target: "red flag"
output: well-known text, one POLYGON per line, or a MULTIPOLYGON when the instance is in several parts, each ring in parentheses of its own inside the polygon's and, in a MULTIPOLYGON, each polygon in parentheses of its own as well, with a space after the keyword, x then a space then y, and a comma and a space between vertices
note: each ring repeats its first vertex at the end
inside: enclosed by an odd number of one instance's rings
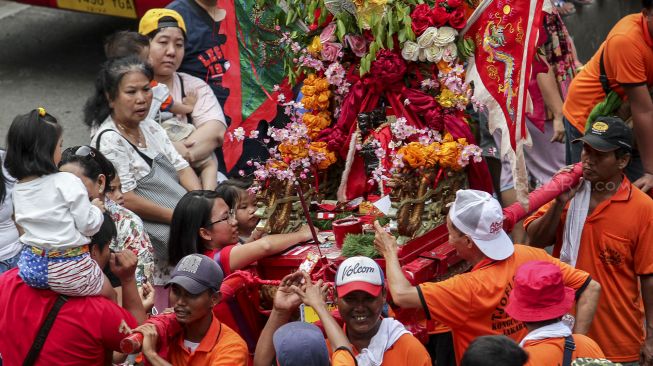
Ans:
POLYGON ((502 138, 501 149, 501 157, 506 156, 512 163, 515 186, 520 202, 527 202, 528 179, 525 167, 523 148, 524 144, 531 145, 525 122, 525 116, 528 99, 528 87, 531 76, 531 66, 536 53, 536 42, 542 18, 542 10, 543 0, 484 0, 474 12, 468 21, 468 25, 462 32, 465 38, 471 38, 476 46, 474 57, 468 59, 467 80, 473 82, 475 99, 488 108, 490 133, 500 128, 502 138))

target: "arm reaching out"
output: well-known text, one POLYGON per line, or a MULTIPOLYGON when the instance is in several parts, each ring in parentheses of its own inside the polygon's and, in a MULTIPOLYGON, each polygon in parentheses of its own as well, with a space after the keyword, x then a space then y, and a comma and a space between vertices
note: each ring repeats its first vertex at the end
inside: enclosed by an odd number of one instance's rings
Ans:
POLYGON ((292 290, 293 286, 301 286, 304 279, 301 272, 296 272, 283 278, 274 298, 272 311, 268 320, 260 336, 256 347, 254 361, 254 366, 268 366, 272 365, 275 358, 275 352, 273 342, 273 336, 274 332, 289 321, 291 315, 298 307, 301 303, 300 297, 292 290))
POLYGON ((378 252, 382 254, 386 261, 386 275, 388 282, 388 286, 393 300, 396 305, 403 308, 422 308, 417 289, 411 285, 404 275, 398 259, 397 248, 397 243, 395 238, 384 230, 376 220, 374 226, 376 232, 374 243, 378 252))

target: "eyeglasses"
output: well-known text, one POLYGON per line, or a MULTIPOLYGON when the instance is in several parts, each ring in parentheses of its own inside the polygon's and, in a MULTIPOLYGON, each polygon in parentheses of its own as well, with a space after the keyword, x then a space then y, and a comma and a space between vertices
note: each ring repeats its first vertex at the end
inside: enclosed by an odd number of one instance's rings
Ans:
POLYGON ((93 158, 95 158, 95 153, 92 149, 91 147, 84 145, 82 146, 81 146, 76 150, 74 154, 77 156, 83 157, 90 156, 93 158))
POLYGON ((235 213, 233 209, 232 209, 228 211, 228 216, 217 220, 209 223, 207 226, 211 226, 234 218, 235 217, 235 213))

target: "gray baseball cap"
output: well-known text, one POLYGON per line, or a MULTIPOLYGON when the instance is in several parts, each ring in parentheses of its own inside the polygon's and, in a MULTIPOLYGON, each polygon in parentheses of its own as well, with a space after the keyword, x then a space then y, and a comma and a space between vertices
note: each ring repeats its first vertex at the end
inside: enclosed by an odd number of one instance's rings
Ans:
POLYGON ((284 325, 275 331, 273 338, 273 344, 275 349, 277 361, 280 366, 302 366, 306 365, 325 366, 329 365, 329 356, 324 336, 320 329, 315 325, 299 321, 295 321, 284 325))
POLYGON ((166 288, 173 284, 176 284, 182 287, 191 294, 199 294, 209 289, 219 291, 221 285, 224 277, 223 271, 215 261, 205 255, 197 254, 192 254, 182 258, 171 273, 171 277, 165 285, 166 288))

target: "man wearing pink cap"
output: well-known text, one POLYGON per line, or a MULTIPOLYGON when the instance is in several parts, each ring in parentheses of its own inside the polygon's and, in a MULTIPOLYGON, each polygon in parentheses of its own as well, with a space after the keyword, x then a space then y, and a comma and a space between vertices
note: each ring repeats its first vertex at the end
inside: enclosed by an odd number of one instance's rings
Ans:
POLYGON ((428 319, 434 319, 450 327, 452 331, 457 363, 472 340, 478 336, 494 334, 503 334, 517 341, 521 340, 527 332, 523 323, 510 317, 505 309, 514 284, 513 279, 518 267, 524 263, 534 260, 546 261, 560 268, 565 285, 577 290, 577 310, 576 333, 587 333, 593 317, 600 291, 600 287, 586 272, 574 269, 549 255, 543 250, 521 245, 514 245, 502 228, 503 216, 501 205, 488 193, 474 190, 459 190, 447 218, 447 226, 449 233, 449 242, 456 250, 458 255, 473 266, 471 271, 437 283, 425 283, 413 287, 403 274, 398 260, 396 240, 375 222, 376 233, 375 246, 385 259, 388 283, 394 303, 403 308, 423 308, 428 319))
POLYGON ((575 297, 575 290, 564 285, 561 271, 559 267, 549 262, 541 261, 532 261, 524 264, 518 269, 514 281, 514 287, 510 295, 506 311, 512 318, 523 322, 529 332, 520 344, 529 354, 527 366, 570 366, 572 360, 580 357, 597 358, 602 358, 605 356, 596 342, 583 334, 573 334, 568 324, 562 321, 562 317, 571 310, 575 297))

